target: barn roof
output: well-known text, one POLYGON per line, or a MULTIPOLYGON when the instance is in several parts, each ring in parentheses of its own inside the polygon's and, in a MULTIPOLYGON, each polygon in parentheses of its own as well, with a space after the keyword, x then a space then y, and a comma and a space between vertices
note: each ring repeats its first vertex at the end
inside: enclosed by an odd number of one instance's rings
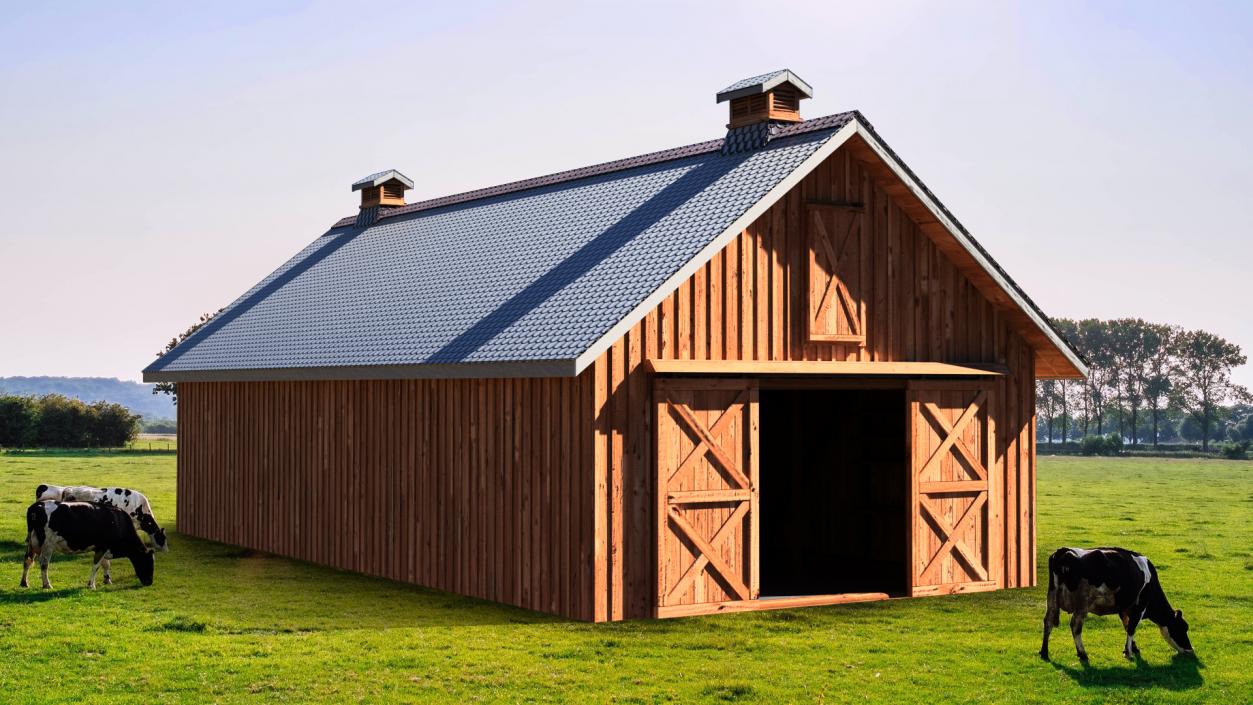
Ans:
POLYGON ((859 134, 908 179, 970 256, 1024 312, 1034 330, 1081 375, 1087 368, 1038 309, 880 140, 860 113, 847 112, 780 127, 764 148, 724 155, 720 139, 399 207, 366 211, 340 221, 221 312, 204 327, 144 370, 145 381, 350 378, 572 376, 578 373, 838 147, 859 134))

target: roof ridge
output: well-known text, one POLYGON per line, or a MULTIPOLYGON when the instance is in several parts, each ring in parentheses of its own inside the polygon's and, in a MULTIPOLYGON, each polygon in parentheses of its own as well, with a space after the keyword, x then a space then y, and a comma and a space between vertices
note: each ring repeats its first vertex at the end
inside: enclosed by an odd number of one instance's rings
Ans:
MULTIPOLYGON (((722 150, 726 137, 709 140, 538 176, 425 200, 399 207, 381 209, 376 222, 395 217, 478 200, 611 173, 642 166, 646 166, 722 150)), ((829 128, 851 117, 869 125, 859 111, 851 110, 784 125, 772 138, 779 139, 829 128)), ((351 226, 356 223, 357 215, 340 218, 331 229, 351 226)))

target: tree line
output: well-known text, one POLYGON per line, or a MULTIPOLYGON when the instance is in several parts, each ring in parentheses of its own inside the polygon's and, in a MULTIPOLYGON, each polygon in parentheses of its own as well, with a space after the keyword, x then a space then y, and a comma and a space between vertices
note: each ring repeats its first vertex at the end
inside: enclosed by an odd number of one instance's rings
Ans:
POLYGON ((80 400, 59 394, 47 394, 39 396, 0 395, 0 447, 9 448, 50 447, 56 448, 121 447, 133 440, 139 430, 141 416, 120 404, 102 401, 87 404, 80 400))
POLYGON ((1089 363, 1090 373, 1086 380, 1042 380, 1037 383, 1038 435, 1054 443, 1113 433, 1135 447, 1147 442, 1156 447, 1163 441, 1198 440, 1205 452, 1215 440, 1253 441, 1253 399, 1247 389, 1231 380, 1232 371, 1248 361, 1239 346, 1209 332, 1127 318, 1109 320, 1091 319, 1054 319, 1054 324, 1089 363))

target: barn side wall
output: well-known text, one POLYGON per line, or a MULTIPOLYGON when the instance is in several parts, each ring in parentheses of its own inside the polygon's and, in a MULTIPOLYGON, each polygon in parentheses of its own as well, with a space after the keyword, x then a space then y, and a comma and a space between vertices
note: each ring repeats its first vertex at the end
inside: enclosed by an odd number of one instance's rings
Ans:
POLYGON ((641 365, 646 358, 716 360, 824 360, 986 362, 1006 365, 1011 373, 1000 381, 997 395, 998 471, 1004 475, 1004 573, 1008 588, 1035 584, 1035 525, 1034 352, 1001 312, 955 267, 893 198, 860 161, 846 147, 839 150, 603 354, 590 369, 595 413, 596 488, 594 514, 605 514, 607 546, 596 554, 596 616, 609 619, 651 617, 656 581, 653 439, 650 399, 652 380, 641 365), (807 342, 805 328, 807 259, 804 220, 809 200, 863 202, 870 244, 861 261, 867 316, 867 346, 807 342))
POLYGON ((591 391, 585 378, 529 380, 427 380, 200 383, 179 383, 178 530, 186 534, 308 561, 580 619, 593 619, 591 564, 593 560, 592 473, 591 391))

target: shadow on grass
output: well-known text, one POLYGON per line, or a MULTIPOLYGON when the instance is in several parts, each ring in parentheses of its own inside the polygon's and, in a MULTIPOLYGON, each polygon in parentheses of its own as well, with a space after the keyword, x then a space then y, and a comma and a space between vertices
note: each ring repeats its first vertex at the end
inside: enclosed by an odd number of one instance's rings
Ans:
POLYGON ((103 449, 63 449, 41 448, 39 449, 8 449, 0 451, 0 455, 16 458, 26 457, 31 458, 53 457, 62 458, 94 458, 112 456, 170 456, 178 454, 176 449, 113 448, 103 449))
POLYGON ((453 628, 498 625, 537 625, 561 622, 563 618, 408 583, 338 569, 251 549, 170 533, 171 552, 156 554, 156 588, 152 593, 163 607, 177 607, 181 616, 193 622, 204 622, 210 632, 233 634, 257 634, 393 628, 453 628))
POLYGON ((1204 683, 1200 671, 1204 666, 1196 657, 1176 654, 1168 664, 1154 665, 1138 659, 1132 668, 1124 666, 1104 667, 1094 667, 1090 666, 1074 667, 1052 662, 1053 667, 1084 687, 1161 688, 1169 690, 1187 690, 1199 687, 1204 683))
POLYGON ((18 588, 12 591, 0 591, 0 605, 11 604, 35 604, 76 595, 84 591, 84 587, 67 588, 44 590, 38 587, 38 578, 36 575, 35 580, 36 586, 29 588, 18 588))

